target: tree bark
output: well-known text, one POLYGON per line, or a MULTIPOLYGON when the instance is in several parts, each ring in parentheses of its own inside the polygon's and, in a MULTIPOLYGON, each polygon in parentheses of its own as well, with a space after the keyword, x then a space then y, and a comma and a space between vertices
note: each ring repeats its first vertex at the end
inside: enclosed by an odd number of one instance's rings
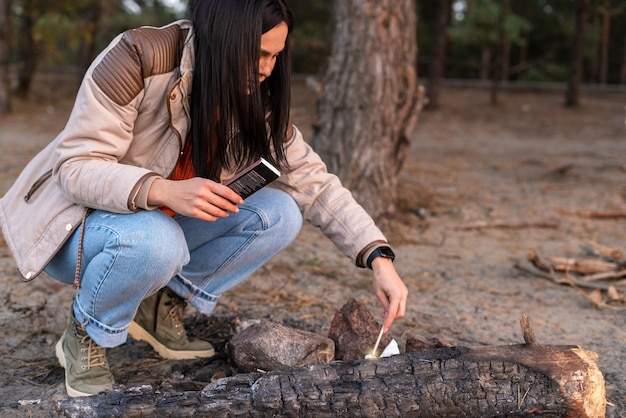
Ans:
POLYGON ((416 42, 416 14, 413 0, 339 0, 334 3, 334 28, 331 57, 318 100, 317 120, 311 144, 322 157, 331 172, 336 173, 374 218, 395 211, 396 205, 398 175, 405 160, 409 139, 413 134, 421 108, 416 66, 417 49, 416 42))
POLYGON ((447 347, 420 351, 382 359, 320 364, 279 372, 242 374, 216 381, 200 392, 195 391, 171 393, 155 392, 148 386, 110 392, 90 397, 65 399, 57 403, 57 411, 67 416, 95 417, 186 416, 258 416, 263 417, 278 416, 293 417, 312 416, 459 417, 495 416, 588 417, 604 417, 606 405, 604 379, 596 364, 598 356, 576 346, 522 345, 470 348, 462 347, 447 347))
POLYGON ((11 92, 10 69, 10 56, 11 34, 10 14, 11 4, 11 0, 0 0, 0 114, 8 114, 11 110, 11 92))

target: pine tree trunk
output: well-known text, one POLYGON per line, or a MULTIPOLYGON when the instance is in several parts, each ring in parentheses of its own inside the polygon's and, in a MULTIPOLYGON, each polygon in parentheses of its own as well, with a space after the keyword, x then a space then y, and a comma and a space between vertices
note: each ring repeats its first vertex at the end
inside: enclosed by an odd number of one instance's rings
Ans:
POLYGON ((442 82, 444 77, 448 43, 447 30, 450 25, 452 2, 451 0, 440 0, 437 15, 437 29, 435 42, 433 62, 432 66, 428 96, 429 100, 427 107, 430 109, 439 109, 442 86, 442 82))
POLYGON ((10 55, 11 33, 10 16, 11 0, 0 0, 0 114, 5 114, 11 112, 11 93, 10 70, 10 55))
POLYGON ((568 107, 577 107, 579 104, 579 96, 580 84, 582 77, 584 50, 584 44, 589 6, 589 0, 576 0, 576 30, 572 50, 572 54, 568 84, 565 97, 565 105, 568 107))
POLYGON ((16 93, 19 97, 26 98, 28 95, 37 65, 39 51, 37 45, 34 35, 34 29, 37 18, 36 5, 33 0, 24 0, 22 7, 22 13, 20 19, 19 53, 18 64, 17 84, 16 93))
POLYGON ((395 211, 398 176, 406 157, 405 153, 415 129, 422 103, 418 98, 416 59, 416 13, 413 0, 339 0, 335 2, 334 19, 333 49, 318 101, 318 121, 311 143, 327 164, 330 172, 336 173, 374 218, 395 211))

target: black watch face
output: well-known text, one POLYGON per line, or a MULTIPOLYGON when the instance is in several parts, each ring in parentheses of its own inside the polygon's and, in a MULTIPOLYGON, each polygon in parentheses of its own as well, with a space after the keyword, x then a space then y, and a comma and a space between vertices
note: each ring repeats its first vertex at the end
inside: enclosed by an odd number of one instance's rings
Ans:
POLYGON ((386 247, 381 247, 379 248, 381 255, 382 255, 386 257, 394 259, 395 255, 391 249, 392 248, 386 247))

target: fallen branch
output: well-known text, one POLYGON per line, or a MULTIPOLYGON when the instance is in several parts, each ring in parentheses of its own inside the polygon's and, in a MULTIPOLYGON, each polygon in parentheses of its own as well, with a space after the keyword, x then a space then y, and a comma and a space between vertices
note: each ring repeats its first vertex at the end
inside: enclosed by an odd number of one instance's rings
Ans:
POLYGON ((581 217, 596 219, 611 219, 626 218, 626 211, 620 210, 609 210, 605 211, 578 211, 577 214, 580 218, 581 217))
POLYGON ((520 271, 542 278, 547 279, 557 284, 562 284, 570 286, 578 292, 582 296, 595 306, 601 308, 605 308, 619 311, 626 310, 626 306, 616 306, 605 303, 601 298, 598 298, 596 294, 587 294, 582 288, 594 289, 594 291, 603 290, 608 292, 612 289, 618 290, 617 285, 623 283, 616 283, 611 285, 602 283, 590 282, 568 278, 562 278, 554 276, 554 274, 547 273, 522 266, 516 263, 514 267, 520 271))
POLYGON ((624 260, 623 251, 604 246, 594 242, 581 243, 581 247, 587 252, 592 255, 600 256, 609 261, 615 262, 624 260))
POLYGON ((547 279, 557 284, 569 285, 575 287, 592 289, 607 290, 611 287, 617 287, 620 285, 626 285, 626 283, 620 283, 609 284, 593 282, 587 282, 587 281, 568 278, 557 277, 552 274, 546 273, 542 271, 529 268, 516 263, 514 267, 519 270, 535 276, 547 279))
POLYGON ((510 222, 498 220, 493 221, 480 221, 456 227, 456 229, 463 230, 497 229, 515 229, 538 228, 556 228, 559 226, 559 222, 553 220, 529 222, 510 222))
POLYGON ((626 277, 626 269, 618 271, 612 271, 594 274, 587 275, 582 278, 586 281, 593 281, 606 280, 617 279, 621 278, 626 277))
POLYGON ((615 263, 601 260, 591 259, 581 259, 565 257, 549 256, 547 259, 556 271, 560 271, 573 273, 584 274, 582 275, 600 273, 613 272, 618 271, 619 265, 615 263))

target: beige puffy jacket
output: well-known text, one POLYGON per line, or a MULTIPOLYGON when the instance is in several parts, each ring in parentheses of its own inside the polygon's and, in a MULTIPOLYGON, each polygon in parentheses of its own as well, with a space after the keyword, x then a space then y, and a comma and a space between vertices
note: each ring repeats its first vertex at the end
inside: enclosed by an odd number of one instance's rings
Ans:
MULTIPOLYGON (((154 179, 168 176, 175 166, 189 129, 189 104, 194 56, 192 27, 190 21, 182 20, 160 28, 141 28, 128 31, 116 37, 91 65, 78 92, 74 108, 65 129, 27 165, 8 192, 0 200, 0 221, 5 239, 16 260, 19 272, 27 281, 37 276, 80 224, 85 207, 121 213, 156 209, 147 205, 147 192, 154 179)), ((361 268, 370 252, 386 239, 372 220, 334 175, 328 173, 318 155, 306 144, 298 130, 294 128, 294 136, 285 144, 291 172, 285 173, 272 185, 289 193, 299 205, 305 218, 318 228, 347 256, 361 268)))

